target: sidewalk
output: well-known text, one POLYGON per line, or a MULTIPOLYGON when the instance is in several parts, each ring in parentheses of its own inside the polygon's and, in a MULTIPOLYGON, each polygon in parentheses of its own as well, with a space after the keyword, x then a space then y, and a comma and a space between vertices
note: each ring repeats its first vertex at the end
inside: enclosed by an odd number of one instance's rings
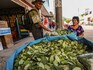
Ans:
POLYGON ((34 40, 32 36, 31 37, 27 37, 16 42, 15 43, 13 47, 0 51, 0 70, 5 70, 5 65, 6 61, 9 57, 15 50, 16 49, 20 47, 25 44, 34 40))
POLYGON ((85 30, 84 35, 85 38, 89 40, 93 41, 93 30, 85 30))
POLYGON ((84 37, 89 40, 93 41, 93 26, 88 25, 86 26, 84 25, 82 26, 84 30, 84 37))
POLYGON ((85 29, 83 30, 93 30, 93 26, 89 25, 83 25, 81 26, 85 29))

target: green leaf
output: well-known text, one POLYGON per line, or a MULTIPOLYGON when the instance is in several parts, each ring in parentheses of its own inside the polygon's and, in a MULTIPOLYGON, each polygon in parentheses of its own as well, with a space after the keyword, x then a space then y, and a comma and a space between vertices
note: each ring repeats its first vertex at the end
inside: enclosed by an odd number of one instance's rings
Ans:
POLYGON ((25 65, 30 64, 30 61, 27 60, 25 61, 24 62, 25 65))
POLYGON ((81 68, 80 67, 77 67, 73 68, 73 70, 81 70, 81 68))
POLYGON ((27 47, 29 50, 33 48, 30 46, 27 47))
POLYGON ((54 60, 54 55, 51 55, 50 58, 50 59, 51 64, 54 60))
POLYGON ((44 68, 44 64, 42 63, 38 63, 38 66, 42 68, 43 70, 44 68))
POLYGON ((24 70, 28 70, 28 69, 30 66, 30 64, 27 64, 24 68, 24 70))
POLYGON ((41 59, 39 58, 36 59, 39 61, 41 61, 41 59))
POLYGON ((41 62, 45 64, 47 63, 47 58, 43 56, 41 58, 41 62))
POLYGON ((31 55, 31 52, 29 51, 28 50, 27 54, 31 55))
POLYGON ((60 62, 60 59, 56 54, 55 59, 57 62, 60 62))
POLYGON ((21 64, 23 64, 24 60, 21 59, 19 62, 19 66, 21 64))
POLYGON ((56 60, 53 62, 54 66, 58 66, 58 62, 56 60))
POLYGON ((70 70, 68 65, 64 65, 64 70, 70 70))
POLYGON ((18 66, 18 70, 21 70, 21 68, 22 67, 18 66))
POLYGON ((45 65, 45 69, 47 70, 51 70, 49 65, 45 65))

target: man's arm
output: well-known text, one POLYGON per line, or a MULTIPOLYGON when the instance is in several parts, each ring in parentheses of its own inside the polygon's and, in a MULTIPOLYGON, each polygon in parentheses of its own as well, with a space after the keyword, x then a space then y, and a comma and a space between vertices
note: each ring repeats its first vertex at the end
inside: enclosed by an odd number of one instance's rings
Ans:
POLYGON ((78 35, 82 37, 84 36, 84 30, 82 26, 80 26, 81 29, 81 33, 78 35))
POLYGON ((53 32, 51 30, 44 26, 42 22, 37 23, 44 29, 50 32, 53 32))
POLYGON ((34 24, 38 24, 44 29, 50 32, 51 32, 51 30, 44 26, 44 25, 41 21, 40 17, 37 11, 33 9, 33 10, 29 12, 30 17, 31 17, 34 24))

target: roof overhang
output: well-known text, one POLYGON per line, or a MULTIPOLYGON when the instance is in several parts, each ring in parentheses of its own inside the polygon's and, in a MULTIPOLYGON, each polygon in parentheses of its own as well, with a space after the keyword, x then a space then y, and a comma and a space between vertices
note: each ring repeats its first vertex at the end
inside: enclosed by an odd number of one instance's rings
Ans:
POLYGON ((19 0, 10 0, 17 4, 25 8, 26 8, 26 5, 24 4, 19 0))
POLYGON ((31 0, 29 2, 26 0, 10 0, 17 4, 25 8, 26 9, 30 9, 34 6, 29 3, 31 0))
POLYGON ((16 4, 10 0, 0 0, 0 9, 12 8, 17 7, 22 7, 20 5, 16 4))
MULTIPOLYGON (((33 8, 33 4, 31 4, 31 1, 33 0, 12 0, 12 1, 25 8, 29 8, 27 7, 32 8, 33 8)), ((41 9, 41 12, 43 16, 50 16, 50 15, 44 6, 44 4, 41 9)))

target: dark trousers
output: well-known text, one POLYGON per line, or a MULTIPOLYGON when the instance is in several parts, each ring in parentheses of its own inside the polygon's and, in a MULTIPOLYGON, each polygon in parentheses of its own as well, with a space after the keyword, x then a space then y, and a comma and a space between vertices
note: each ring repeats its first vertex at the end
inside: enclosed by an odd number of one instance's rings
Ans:
POLYGON ((43 29, 41 28, 36 28, 32 30, 32 34, 35 40, 38 39, 43 38, 43 29))

